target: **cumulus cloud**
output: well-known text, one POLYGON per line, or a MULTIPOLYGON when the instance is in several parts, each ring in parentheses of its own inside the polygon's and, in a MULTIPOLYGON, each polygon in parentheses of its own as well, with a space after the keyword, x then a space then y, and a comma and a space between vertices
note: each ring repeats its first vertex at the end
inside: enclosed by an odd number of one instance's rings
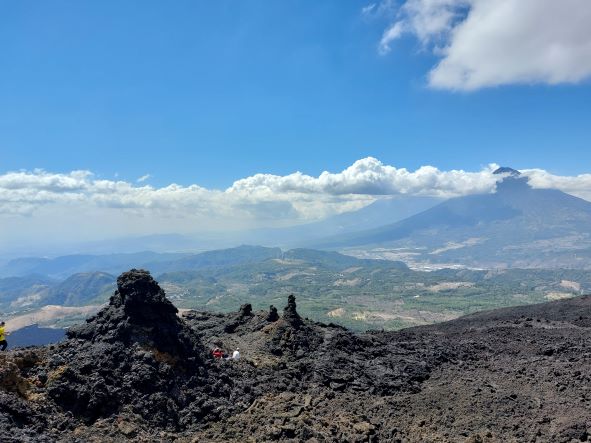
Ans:
POLYGON ((319 177, 312 177, 298 172, 285 176, 279 176, 267 174, 259 174, 237 181, 225 192, 248 194, 262 194, 267 195, 292 193, 341 196, 346 195, 366 195, 370 196, 401 195, 441 197, 450 197, 476 193, 485 193, 494 191, 497 178, 491 173, 499 166, 491 165, 478 172, 466 172, 461 170, 443 171, 431 166, 424 166, 411 173, 408 169, 386 165, 371 156, 357 161, 352 165, 340 173, 323 172, 319 177))
MULTIPOLYGON (((486 87, 513 84, 545 84, 576 83, 591 77, 591 1, 584 0, 406 0, 397 11, 390 26, 386 29, 379 44, 380 53, 385 54, 391 50, 393 42, 406 34, 414 35, 425 49, 432 50, 440 59, 428 74, 428 82, 431 87, 445 89, 470 91, 486 87)), ((386 10, 391 10, 392 0, 385 0, 386 10)))
POLYGON ((558 189, 586 200, 591 201, 591 174, 582 174, 575 176, 558 176, 541 169, 527 169, 521 171, 523 175, 527 176, 530 186, 537 188, 541 188, 558 189))
MULTIPOLYGON (((176 184, 160 187, 119 180, 107 180, 99 178, 89 171, 73 171, 69 173, 54 173, 41 170, 10 172, 0 175, 0 240, 13 239, 20 235, 28 239, 61 236, 69 238, 76 234, 82 239, 134 234, 138 235, 167 232, 185 233, 253 228, 267 226, 281 227, 316 220, 329 216, 358 209, 382 197, 411 196, 427 196, 444 198, 494 192, 497 181, 503 177, 493 174, 498 165, 492 164, 474 172, 459 170, 442 171, 432 166, 423 166, 413 171, 384 164, 375 158, 369 157, 357 161, 341 172, 324 172, 316 177, 297 172, 285 176, 258 174, 236 181, 225 190, 210 189, 194 184, 185 186, 176 184)), ((568 177, 554 175, 542 170, 532 169, 523 171, 533 186, 555 188, 591 200, 591 174, 568 177)))

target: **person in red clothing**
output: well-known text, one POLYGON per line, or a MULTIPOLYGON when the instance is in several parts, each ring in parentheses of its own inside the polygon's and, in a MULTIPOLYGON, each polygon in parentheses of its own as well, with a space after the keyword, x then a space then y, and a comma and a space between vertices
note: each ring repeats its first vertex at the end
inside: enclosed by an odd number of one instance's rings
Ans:
POLYGON ((221 349, 216 347, 213 351, 212 354, 215 359, 220 359, 222 358, 224 353, 223 352, 221 349))

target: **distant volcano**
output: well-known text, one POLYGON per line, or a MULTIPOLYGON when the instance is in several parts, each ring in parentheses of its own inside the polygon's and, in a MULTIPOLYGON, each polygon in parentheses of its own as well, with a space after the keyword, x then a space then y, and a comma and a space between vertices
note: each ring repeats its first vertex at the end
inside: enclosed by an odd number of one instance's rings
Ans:
POLYGON ((493 174, 498 175, 505 174, 509 174, 512 176, 516 177, 521 175, 522 174, 518 171, 509 167, 500 167, 494 171, 493 174))
POLYGON ((534 189, 528 183, 528 179, 518 171, 507 167, 500 167, 493 174, 507 174, 498 184, 495 193, 453 198, 425 211, 401 221, 374 229, 328 239, 320 246, 334 248, 359 247, 399 247, 421 248, 423 259, 434 262, 455 263, 483 267, 548 267, 591 268, 591 203, 555 189, 534 189))

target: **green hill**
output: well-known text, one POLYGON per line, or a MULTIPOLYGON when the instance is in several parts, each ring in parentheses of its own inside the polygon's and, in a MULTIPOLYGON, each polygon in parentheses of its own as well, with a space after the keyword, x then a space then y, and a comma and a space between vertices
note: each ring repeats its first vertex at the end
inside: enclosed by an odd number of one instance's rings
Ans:
POLYGON ((80 306, 94 304, 99 304, 107 301, 109 297, 114 291, 116 278, 113 275, 101 272, 93 272, 74 274, 62 282, 52 287, 49 292, 47 297, 44 301, 45 304, 52 304, 66 306, 80 306))

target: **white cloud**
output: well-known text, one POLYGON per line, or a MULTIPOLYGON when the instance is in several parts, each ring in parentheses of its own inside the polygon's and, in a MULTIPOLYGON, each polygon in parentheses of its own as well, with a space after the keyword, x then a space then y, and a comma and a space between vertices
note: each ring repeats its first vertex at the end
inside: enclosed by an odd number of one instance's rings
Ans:
MULTIPOLYGON (((492 174, 497 165, 492 164, 476 172, 457 170, 443 171, 431 166, 423 166, 414 171, 383 164, 375 158, 368 157, 357 161, 341 172, 324 172, 316 177, 297 172, 283 176, 260 174, 238 180, 225 190, 208 189, 196 184, 185 186, 172 184, 161 188, 119 180, 98 179, 91 171, 73 171, 69 173, 53 173, 42 170, 11 172, 0 175, 0 242, 10 240, 36 241, 48 238, 78 238, 86 240, 132 234, 139 235, 170 232, 187 233, 291 225, 361 208, 383 196, 432 196, 444 198, 479 193, 494 192, 496 182, 503 177, 492 174)), ((542 170, 533 169, 522 171, 535 187, 552 187, 591 200, 591 174, 568 177, 554 175, 542 170)))
POLYGON ((376 9, 377 5, 376 3, 372 3, 368 5, 364 7, 363 7, 361 11, 363 15, 369 15, 376 9))
POLYGON ((151 178, 151 175, 149 174, 145 174, 137 179, 136 182, 141 183, 145 182, 146 181, 151 178))
POLYGON ((379 46, 379 50, 380 54, 385 55, 391 51, 390 43, 395 40, 402 36, 405 31, 404 26, 402 22, 396 22, 386 30, 383 35, 380 42, 379 46))
MULTIPOLYGON (((393 41, 405 34, 415 35, 423 47, 431 50, 441 59, 427 75, 430 87, 446 89, 471 91, 485 87, 513 84, 543 84, 576 83, 591 77, 591 0, 406 0, 398 11, 393 22, 384 33, 378 48, 381 53, 389 53, 393 41)), ((391 5, 391 0, 386 0, 387 5, 391 5)))
POLYGON ((347 195, 366 195, 370 196, 399 195, 450 197, 475 193, 493 192, 497 178, 491 174, 498 165, 491 165, 479 172, 467 172, 459 170, 441 171, 431 166, 424 166, 411 173, 406 169, 382 164, 379 160, 369 157, 358 161, 340 173, 323 172, 319 177, 312 177, 298 172, 285 176, 279 176, 267 174, 259 174, 237 181, 225 192, 252 194, 263 194, 267 195, 291 193, 340 196, 347 195))
POLYGON ((591 174, 582 174, 575 176, 558 176, 541 169, 528 169, 520 171, 528 177, 530 185, 535 188, 543 188, 558 189, 586 200, 591 201, 591 174))

